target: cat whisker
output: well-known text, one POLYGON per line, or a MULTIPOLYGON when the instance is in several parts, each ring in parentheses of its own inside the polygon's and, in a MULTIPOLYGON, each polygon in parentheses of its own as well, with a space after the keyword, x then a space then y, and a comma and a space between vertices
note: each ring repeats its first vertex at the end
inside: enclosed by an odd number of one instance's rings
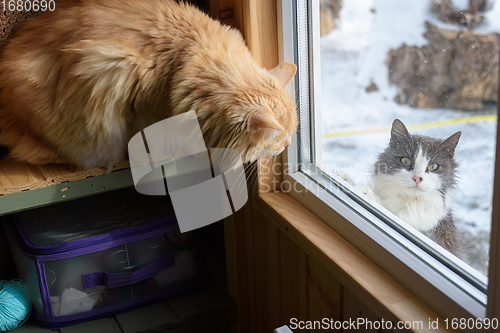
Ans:
POLYGON ((255 167, 254 163, 250 163, 250 164, 244 167, 243 173, 242 173, 239 175, 238 176, 234 182, 234 185, 239 184, 243 177, 244 177, 248 184, 248 182, 247 178, 248 178, 247 174, 249 174, 253 171, 255 167))
POLYGON ((256 185, 255 181, 257 176, 256 167, 257 169, 257 164, 258 163, 254 162, 250 164, 248 170, 247 168, 248 176, 248 180, 247 180, 249 188, 250 193, 253 194, 255 191, 255 187, 256 185))

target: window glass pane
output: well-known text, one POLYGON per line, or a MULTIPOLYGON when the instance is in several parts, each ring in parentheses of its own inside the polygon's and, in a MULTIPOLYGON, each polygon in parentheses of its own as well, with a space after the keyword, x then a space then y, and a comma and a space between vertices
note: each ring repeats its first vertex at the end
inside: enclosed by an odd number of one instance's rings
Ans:
POLYGON ((453 0, 448 7, 446 1, 343 0, 320 0, 321 32, 321 131, 316 131, 321 138, 321 151, 316 152, 316 162, 323 171, 340 175, 373 198, 385 208, 394 213, 445 246, 456 240, 459 245, 450 247, 452 252, 457 251, 463 260, 483 274, 487 275, 497 120, 497 100, 499 37, 494 34, 500 32, 500 1, 486 0, 479 1, 453 0), (455 151, 454 160, 458 165, 455 175, 451 158, 459 130, 461 134, 455 151), (451 221, 447 212, 451 213, 458 235, 454 237, 452 224, 437 224, 451 221), (391 133, 391 126, 396 118, 402 121, 396 122, 391 133), (401 124, 405 125, 410 135, 406 134, 401 124), (457 183, 451 192, 453 180, 457 183))

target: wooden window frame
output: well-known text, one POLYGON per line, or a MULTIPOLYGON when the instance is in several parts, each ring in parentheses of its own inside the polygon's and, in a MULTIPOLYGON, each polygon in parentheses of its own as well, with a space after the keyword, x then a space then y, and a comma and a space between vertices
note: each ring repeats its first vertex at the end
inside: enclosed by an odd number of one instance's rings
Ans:
MULTIPOLYGON (((446 284, 436 280, 436 275, 424 273, 419 277, 412 279, 414 273, 420 273, 419 265, 415 265, 409 270, 405 268, 400 268, 404 261, 395 260, 395 250, 377 245, 382 243, 383 238, 377 237, 373 238, 370 243, 363 234, 367 229, 360 231, 351 227, 351 223, 358 218, 351 212, 341 210, 345 208, 335 203, 326 205, 320 195, 313 195, 305 189, 314 189, 315 185, 306 185, 309 180, 305 177, 294 177, 285 172, 285 180, 289 185, 288 191, 296 199, 312 211, 359 248, 400 281, 408 288, 418 295, 443 316, 450 318, 482 318, 486 316, 490 318, 498 318, 498 306, 495 307, 496 296, 500 294, 498 290, 496 270, 498 259, 497 253, 498 245, 499 200, 498 175, 495 179, 495 202, 492 223, 494 227, 492 231, 490 269, 490 285, 488 286, 489 302, 481 309, 477 306, 473 307, 469 305, 471 298, 464 294, 457 296, 456 291, 446 284), (425 285, 431 277, 433 286, 425 285), (297 185, 302 186, 299 191, 295 190, 297 185), (441 286, 445 288, 445 292, 441 293, 441 286)), ((318 3, 309 1, 310 10, 319 12, 318 3)), ((311 21, 313 25, 319 25, 319 17, 311 21)), ((318 46, 313 43, 310 47, 316 52, 318 46)), ((498 157, 496 167, 497 174, 499 170, 498 157)), ((289 30, 291 27, 283 27, 283 31, 289 30)), ((499 156, 499 147, 497 143, 497 157, 499 156)), ((417 248, 409 248, 413 251, 417 251, 417 248)), ((313 56, 313 62, 318 61, 313 56)), ((316 95, 312 87, 311 92, 316 95)), ((314 100, 319 96, 313 96, 314 100)), ((457 279, 451 273, 452 278, 457 279)), ((285 157, 284 161, 289 162, 285 157)))

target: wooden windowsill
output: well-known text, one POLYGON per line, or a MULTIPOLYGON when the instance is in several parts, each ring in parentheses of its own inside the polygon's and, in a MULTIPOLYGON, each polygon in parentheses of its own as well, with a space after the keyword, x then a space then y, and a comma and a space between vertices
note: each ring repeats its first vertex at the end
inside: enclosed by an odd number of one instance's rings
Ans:
POLYGON ((341 236, 291 196, 282 192, 260 194, 257 198, 255 204, 258 210, 269 218, 286 234, 307 253, 338 279, 338 281, 364 302, 378 317, 395 322, 400 321, 422 321, 425 329, 414 332, 453 332, 440 326, 438 330, 432 330, 427 327, 429 320, 434 320, 438 318, 441 323, 444 319, 379 267, 341 236))

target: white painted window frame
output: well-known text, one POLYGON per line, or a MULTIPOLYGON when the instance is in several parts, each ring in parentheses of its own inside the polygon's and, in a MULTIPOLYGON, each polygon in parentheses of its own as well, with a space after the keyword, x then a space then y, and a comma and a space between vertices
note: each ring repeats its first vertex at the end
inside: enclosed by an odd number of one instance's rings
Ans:
MULTIPOLYGON (((280 44, 280 61, 292 62, 298 65, 298 72, 293 83, 288 86, 289 92, 296 97, 301 123, 291 145, 283 154, 283 189, 313 212, 439 314, 446 318, 500 318, 500 290, 500 243, 500 178, 499 165, 496 165, 494 196, 493 223, 490 248, 489 280, 473 270, 467 265, 413 229, 397 222, 398 218, 379 205, 377 211, 356 199, 357 195, 352 187, 334 176, 325 174, 314 165, 314 157, 321 153, 319 105, 313 101, 320 101, 320 66, 319 49, 319 0, 278 0, 278 32, 280 44), (408 240, 401 232, 410 234, 414 242, 408 240), (414 243, 423 244, 427 251, 414 243), (296 29, 300 31, 299 35, 294 34, 296 29), (311 136, 311 131, 316 131, 315 135, 311 136), (300 143, 300 155, 297 148, 300 143)), ((500 153, 499 144, 497 144, 497 162, 500 153)))

